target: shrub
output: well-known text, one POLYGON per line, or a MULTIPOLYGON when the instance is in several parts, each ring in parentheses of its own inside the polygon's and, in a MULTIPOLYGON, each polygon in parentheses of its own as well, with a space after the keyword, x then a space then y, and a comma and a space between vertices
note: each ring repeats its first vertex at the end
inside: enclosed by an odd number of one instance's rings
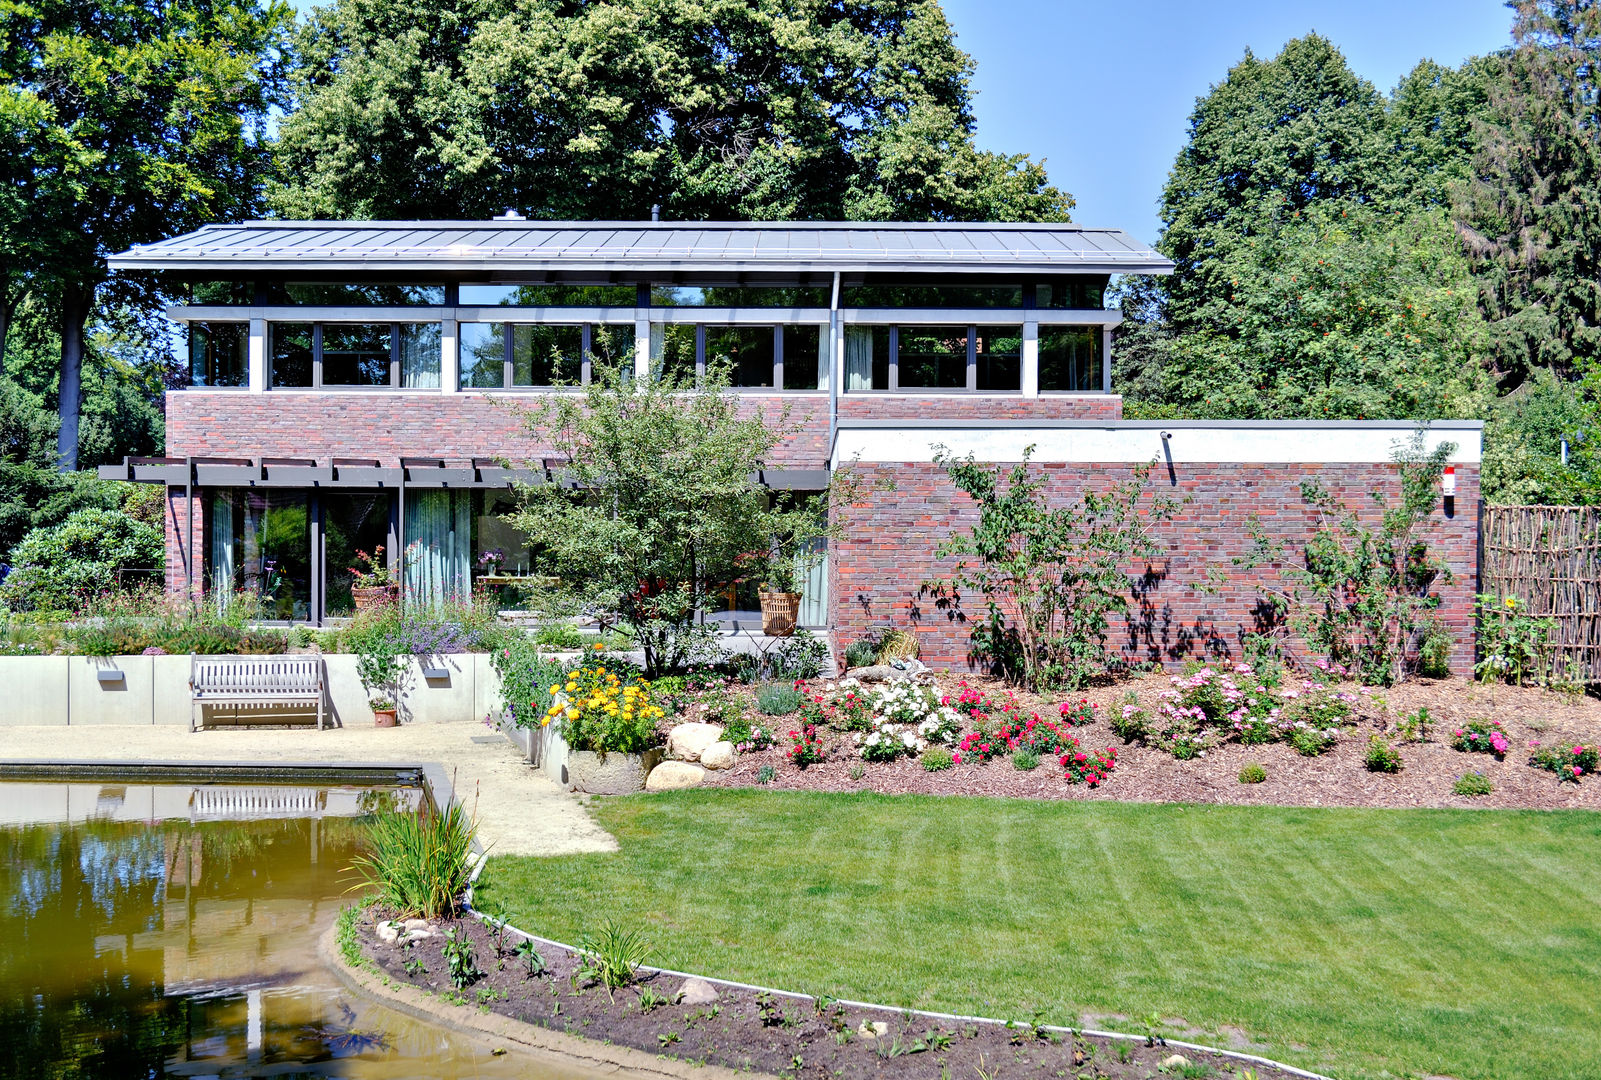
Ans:
POLYGON ((1110 722, 1114 734, 1128 743, 1146 740, 1150 733, 1148 714, 1139 705, 1136 697, 1131 693, 1122 705, 1113 711, 1110 722))
POLYGON ((1422 743, 1428 741, 1429 731, 1432 722, 1428 707, 1421 707, 1413 713, 1406 715, 1397 725, 1398 736, 1404 741, 1422 743))
POLYGON ((1489 778, 1478 772, 1468 772, 1457 779, 1453 785, 1453 793, 1460 796, 1476 796, 1487 795, 1493 792, 1494 786, 1489 778))
POLYGON ((518 635, 504 643, 490 654, 490 662, 500 679, 502 700, 515 725, 524 728, 546 725, 556 718, 552 709, 555 699, 552 687, 559 686, 565 679, 565 671, 560 662, 541 656, 535 643, 525 635, 518 635))
POLYGON ((771 683, 758 688, 756 695, 757 708, 765 716, 781 716, 796 712, 802 705, 805 696, 795 686, 781 683, 771 683))
POLYGON ((534 639, 536 643, 548 649, 568 651, 575 651, 584 648, 586 637, 574 624, 563 622, 544 625, 536 632, 534 639))
POLYGON ((951 768, 954 764, 952 754, 949 748, 937 745, 931 745, 922 752, 919 759, 920 763, 925 771, 934 772, 951 768))
POLYGON ((1370 737, 1364 759, 1367 769, 1374 772, 1393 773, 1399 772, 1403 767, 1403 761, 1399 752, 1379 735, 1375 734, 1370 737))
POLYGON ((912 729, 920 741, 953 743, 960 731, 961 719, 956 710, 947 704, 934 688, 916 684, 908 680, 896 680, 875 688, 868 694, 868 703, 878 721, 877 727, 889 724, 912 729))
POLYGON ((917 637, 909 631, 892 629, 885 632, 879 640, 876 659, 880 663, 891 663, 897 660, 917 658, 920 654, 920 647, 917 637))
POLYGON ((1499 759, 1503 758, 1510 744, 1500 721, 1481 719, 1470 719, 1463 726, 1453 729, 1451 743, 1453 749, 1463 752, 1479 752, 1492 754, 1499 759))
POLYGON ((1437 622, 1431 620, 1425 626, 1418 649, 1417 674, 1426 678, 1442 679, 1450 676, 1450 659, 1455 647, 1455 637, 1437 622))
POLYGON ((470 877, 470 855, 477 827, 460 803, 451 803, 440 811, 426 807, 414 812, 387 812, 376 815, 367 829, 367 850, 353 859, 353 867, 378 889, 378 899, 402 917, 440 918, 455 914, 470 877))
POLYGON ((786 755, 796 766, 803 769, 809 765, 822 762, 826 756, 823 744, 814 726, 804 725, 799 731, 793 730, 788 733, 792 744, 786 755))
POLYGON ((770 764, 764 764, 758 768, 755 778, 758 784, 766 785, 772 782, 776 777, 776 769, 770 764))
POLYGON ((1108 747, 1101 751, 1087 752, 1079 748, 1078 740, 1074 738, 1059 759, 1059 764, 1065 769, 1065 779, 1070 783, 1083 782, 1094 788, 1106 780, 1116 764, 1116 749, 1108 747))
POLYGON ((1577 783, 1586 775, 1596 772, 1601 766, 1601 755, 1596 747, 1580 744, 1543 747, 1537 742, 1531 742, 1530 765, 1556 773, 1560 780, 1577 783))
POLYGON ((797 630, 793 635, 785 639, 767 656, 767 667, 773 679, 786 681, 811 679, 820 675, 828 660, 828 647, 822 639, 805 630, 797 630))
POLYGON ((1148 466, 1136 470, 1136 478, 1101 491, 1086 491, 1078 501, 1054 506, 1047 496, 1050 480, 1046 470, 1030 467, 1031 447, 1016 466, 994 466, 956 457, 941 447, 935 462, 946 470, 954 486, 977 502, 978 522, 937 547, 937 556, 958 559, 952 579, 934 586, 936 604, 958 610, 963 593, 983 597, 985 609, 970 614, 973 650, 1001 677, 1035 691, 1061 683, 1075 688, 1121 663, 1106 645, 1112 618, 1127 611, 1130 583, 1127 568, 1133 560, 1155 558, 1163 547, 1153 527, 1177 512, 1178 501, 1164 496, 1147 496, 1148 466))
POLYGON ((892 761, 904 754, 916 753, 922 748, 914 731, 902 725, 885 722, 882 718, 875 717, 873 728, 865 733, 858 733, 854 738, 862 757, 867 761, 882 762, 892 761))
POLYGON ((591 980, 599 983, 610 991, 629 985, 634 979, 639 967, 648 957, 653 947, 640 930, 627 930, 609 918, 598 931, 584 934, 577 943, 578 967, 574 973, 574 979, 591 980))
POLYGON ((120 511, 94 508, 77 510, 59 524, 30 530, 10 553, 13 569, 0 588, 0 598, 15 611, 79 611, 99 598, 119 591, 121 571, 162 569, 165 559, 164 541, 161 530, 120 511))
POLYGON ((1290 731, 1288 741, 1293 749, 1304 756, 1317 756, 1333 748, 1337 738, 1337 729, 1318 727, 1303 723, 1290 731))
POLYGON ((850 678, 841 681, 832 693, 819 688, 812 691, 801 704, 800 714, 803 724, 825 725, 839 731, 867 731, 872 729, 874 716, 868 695, 862 692, 860 684, 850 678))
POLYGON ((463 934, 458 937, 458 928, 452 927, 445 931, 442 955, 446 962, 452 984, 459 990, 482 978, 485 973, 479 968, 473 943, 463 934))
POLYGON ((1059 717, 1063 724, 1074 726, 1083 726, 1094 722, 1096 718, 1096 705, 1086 700, 1075 703, 1063 702, 1059 707, 1059 717))
POLYGON ((732 743, 738 752, 743 753, 764 750, 776 744, 776 735, 771 729, 751 724, 748 718, 741 714, 736 717, 725 726, 723 740, 732 743))
POLYGON ((1478 641, 1481 657, 1474 669, 1475 676, 1484 683, 1501 681, 1517 685, 1528 683, 1543 684, 1553 672, 1551 638, 1556 629, 1556 620, 1528 615, 1526 603, 1515 597, 1497 597, 1483 594, 1476 596, 1477 605, 1478 641))
POLYGON ((852 642, 845 648, 844 657, 847 669, 863 667, 876 663, 877 659, 879 646, 876 640, 869 638, 852 642))
POLYGON ((1267 775, 1265 768, 1259 763, 1251 762, 1243 767, 1238 775, 1238 782, 1242 784, 1256 784, 1265 782, 1267 775))
POLYGON ((1011 760, 1014 767, 1021 771, 1031 771, 1039 766, 1040 757, 1037 751, 1030 747, 1024 747, 1013 753, 1011 760))

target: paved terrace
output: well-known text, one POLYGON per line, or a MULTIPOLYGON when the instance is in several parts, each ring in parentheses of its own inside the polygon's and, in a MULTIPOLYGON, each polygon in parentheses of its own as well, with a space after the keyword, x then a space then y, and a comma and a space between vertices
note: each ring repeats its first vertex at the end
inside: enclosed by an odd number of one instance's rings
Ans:
POLYGON ((441 766, 452 778, 458 798, 477 814, 480 840, 491 854, 544 856, 617 850, 616 840, 590 818, 579 799, 536 773, 505 738, 477 722, 412 724, 392 729, 353 727, 319 731, 302 728, 268 729, 215 729, 192 733, 180 726, 17 726, 0 728, 0 761, 52 761, 123 765, 143 761, 210 763, 373 763, 441 766))

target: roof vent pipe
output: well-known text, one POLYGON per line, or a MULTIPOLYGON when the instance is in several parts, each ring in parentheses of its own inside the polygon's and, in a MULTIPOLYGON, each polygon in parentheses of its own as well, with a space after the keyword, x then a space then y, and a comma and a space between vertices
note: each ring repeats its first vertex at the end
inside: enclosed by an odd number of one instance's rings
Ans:
POLYGON ((660 222, 661 203, 654 203, 651 208, 651 222, 660 222))
POLYGON ((518 221, 526 219, 515 210, 509 208, 502 214, 497 216, 492 220, 518 221))

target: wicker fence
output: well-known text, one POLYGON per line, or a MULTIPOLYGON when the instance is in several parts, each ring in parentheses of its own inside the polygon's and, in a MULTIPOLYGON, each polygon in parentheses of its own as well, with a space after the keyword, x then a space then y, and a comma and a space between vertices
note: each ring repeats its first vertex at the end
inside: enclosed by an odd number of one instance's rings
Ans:
POLYGON ((1497 597, 1515 597, 1526 604, 1529 615, 1551 618, 1555 623, 1553 659, 1559 671, 1572 662, 1590 683, 1601 682, 1601 507, 1485 506, 1481 529, 1480 592, 1497 597))

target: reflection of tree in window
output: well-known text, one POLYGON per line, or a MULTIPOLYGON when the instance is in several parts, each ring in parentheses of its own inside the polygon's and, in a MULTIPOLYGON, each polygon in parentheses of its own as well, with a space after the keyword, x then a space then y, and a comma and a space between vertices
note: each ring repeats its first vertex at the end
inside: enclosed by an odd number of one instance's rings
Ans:
POLYGON ((1039 387, 1041 391, 1092 392, 1102 389, 1102 373, 1101 334, 1098 327, 1040 327, 1038 341, 1039 365, 1039 387))
POLYGON ((392 494, 388 492, 327 492, 321 496, 325 552, 325 610, 330 615, 348 614, 354 610, 351 569, 354 565, 355 552, 359 550, 370 554, 387 542, 390 519, 392 494))
POLYGON ((309 324, 276 323, 271 326, 271 386, 291 388, 312 386, 313 360, 313 327, 309 324))
POLYGON ((736 387, 764 388, 773 386, 774 364, 774 336, 772 327, 709 327, 706 332, 706 359, 708 368, 715 363, 727 366, 731 385, 736 387))
POLYGON ((460 353, 460 385, 464 388, 498 388, 504 385, 505 339, 505 323, 461 323, 458 330, 460 353))
POLYGON ((581 371, 582 326, 574 326, 518 324, 513 327, 512 352, 512 386, 541 387, 579 383, 581 371))
POLYGON ((652 368, 661 374, 675 378, 680 384, 693 382, 696 365, 696 327, 689 324, 665 324, 655 323, 650 326, 652 368))
POLYGON ((247 380, 248 324, 196 322, 189 325, 190 369, 190 384, 197 386, 244 386, 247 380))
POLYGON ((813 325, 789 325, 782 328, 783 342, 784 388, 791 390, 815 390, 820 388, 819 378, 821 327, 813 325))
POLYGON ((975 331, 976 389, 980 391, 1018 391, 1021 387, 1021 329, 1017 327, 989 327, 979 326, 975 331))
POLYGON ((898 381, 901 388, 966 388, 967 334, 965 327, 901 327, 898 336, 898 381))
POLYGON ((627 369, 632 369, 635 349, 634 328, 630 325, 595 324, 590 327, 590 353, 592 362, 627 369))
POLYGON ((391 327, 387 324, 324 324, 322 328, 322 381, 324 385, 383 386, 390 383, 391 327))

